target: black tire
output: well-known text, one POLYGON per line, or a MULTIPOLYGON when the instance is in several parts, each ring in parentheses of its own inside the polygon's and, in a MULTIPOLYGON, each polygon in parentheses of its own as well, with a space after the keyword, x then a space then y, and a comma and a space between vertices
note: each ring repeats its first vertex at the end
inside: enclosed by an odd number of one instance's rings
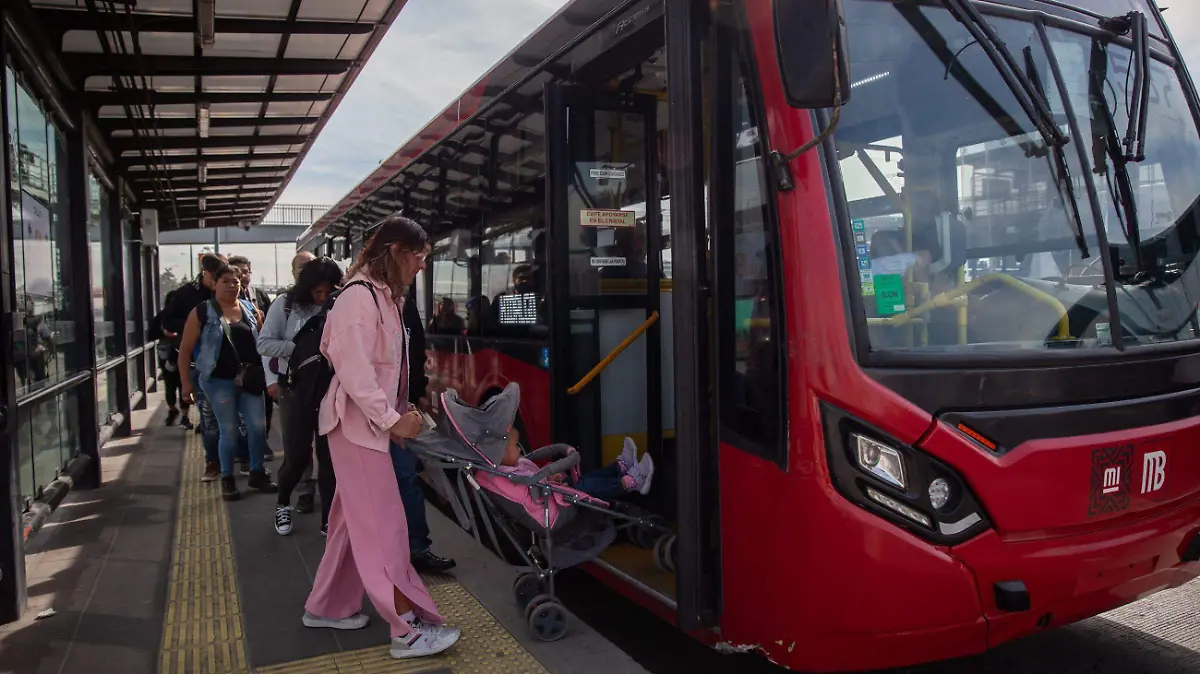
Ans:
POLYGON ((553 642, 559 640, 567 633, 567 615, 565 609, 555 601, 549 601, 536 607, 529 616, 528 623, 531 633, 536 639, 546 642, 553 642))
POLYGON ((536 573, 525 573, 518 576, 515 581, 513 588, 514 600, 518 606, 524 608, 528 606, 534 599, 544 595, 546 591, 546 584, 536 573))
POLYGON ((534 610, 539 606, 546 603, 556 601, 554 597, 548 594, 540 594, 529 601, 524 610, 524 616, 527 622, 528 621, 534 610))

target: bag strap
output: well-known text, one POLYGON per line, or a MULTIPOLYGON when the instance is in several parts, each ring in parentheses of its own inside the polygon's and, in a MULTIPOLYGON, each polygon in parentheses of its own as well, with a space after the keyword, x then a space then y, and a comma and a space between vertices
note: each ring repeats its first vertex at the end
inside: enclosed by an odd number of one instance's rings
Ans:
POLYGON ((338 294, 339 296, 352 286, 358 285, 365 286, 370 292, 373 300, 379 313, 380 322, 383 323, 383 319, 382 310, 379 304, 378 296, 374 287, 371 283, 363 280, 358 280, 350 282, 340 290, 338 294))

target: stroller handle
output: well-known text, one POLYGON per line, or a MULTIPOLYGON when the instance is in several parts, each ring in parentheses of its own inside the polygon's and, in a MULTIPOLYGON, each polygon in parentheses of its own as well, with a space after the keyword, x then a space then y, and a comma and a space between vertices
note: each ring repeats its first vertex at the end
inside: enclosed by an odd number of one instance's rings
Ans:
POLYGON ((580 455, 575 451, 571 451, 564 457, 544 467, 534 474, 526 476, 508 475, 508 477, 512 482, 526 486, 530 486, 538 483, 550 476, 559 473, 564 473, 576 467, 579 463, 581 459, 580 455))

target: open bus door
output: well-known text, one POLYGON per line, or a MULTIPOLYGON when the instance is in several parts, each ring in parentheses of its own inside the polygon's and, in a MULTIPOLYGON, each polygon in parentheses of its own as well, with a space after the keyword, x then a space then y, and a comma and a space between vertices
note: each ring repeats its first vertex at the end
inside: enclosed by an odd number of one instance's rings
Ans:
MULTIPOLYGON (((655 461, 656 471, 650 495, 631 504, 673 520, 672 455, 664 443, 664 416, 673 426, 673 414, 664 414, 663 369, 664 310, 661 278, 663 228, 660 207, 657 100, 654 96, 620 93, 581 86, 552 84, 546 90, 548 166, 547 174, 548 284, 551 337, 552 441, 572 444, 583 454, 583 470, 596 469, 615 460, 627 436, 655 461)), ((625 579, 674 602, 675 575, 655 564, 653 551, 620 541, 604 554, 603 563, 625 579)))

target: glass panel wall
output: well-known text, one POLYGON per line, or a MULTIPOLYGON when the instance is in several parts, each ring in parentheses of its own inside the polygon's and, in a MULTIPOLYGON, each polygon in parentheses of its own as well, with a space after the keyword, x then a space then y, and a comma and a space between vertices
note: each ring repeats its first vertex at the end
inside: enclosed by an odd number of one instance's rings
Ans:
POLYGON ((91 288, 95 330, 95 346, 98 363, 120 355, 119 333, 115 324, 115 303, 108 300, 119 278, 119 271, 112 269, 113 228, 111 224, 110 205, 111 196, 94 174, 89 174, 89 196, 90 202, 88 228, 92 281, 91 288))
MULTIPOLYGON (((121 226, 123 249, 124 296, 126 311, 126 322, 125 326, 127 350, 131 350, 143 344, 141 323, 142 305, 138 279, 142 247, 140 242, 135 240, 133 225, 131 219, 127 216, 122 218, 121 226)), ((131 390, 142 388, 131 384, 131 390)))
POLYGON ((64 138, 10 67, 6 70, 8 133, 10 152, 9 181, 14 254, 14 369, 16 373, 18 398, 54 384, 82 370, 87 357, 80 353, 72 312, 75 294, 68 289, 67 279, 70 271, 69 222, 65 179, 64 138))
POLYGON ((83 222, 72 226, 69 201, 66 135, 56 127, 45 106, 19 70, 8 64, 4 69, 6 101, 3 123, 9 149, 8 182, 13 252, 12 290, 14 299, 12 367, 17 393, 13 445, 17 453, 17 488, 21 506, 26 507, 57 477, 68 461, 79 452, 80 389, 76 388, 55 397, 37 399, 34 394, 87 370, 92 362, 86 335, 77 330, 74 313, 88 293, 86 279, 72 279, 71 232, 81 230, 83 222))

